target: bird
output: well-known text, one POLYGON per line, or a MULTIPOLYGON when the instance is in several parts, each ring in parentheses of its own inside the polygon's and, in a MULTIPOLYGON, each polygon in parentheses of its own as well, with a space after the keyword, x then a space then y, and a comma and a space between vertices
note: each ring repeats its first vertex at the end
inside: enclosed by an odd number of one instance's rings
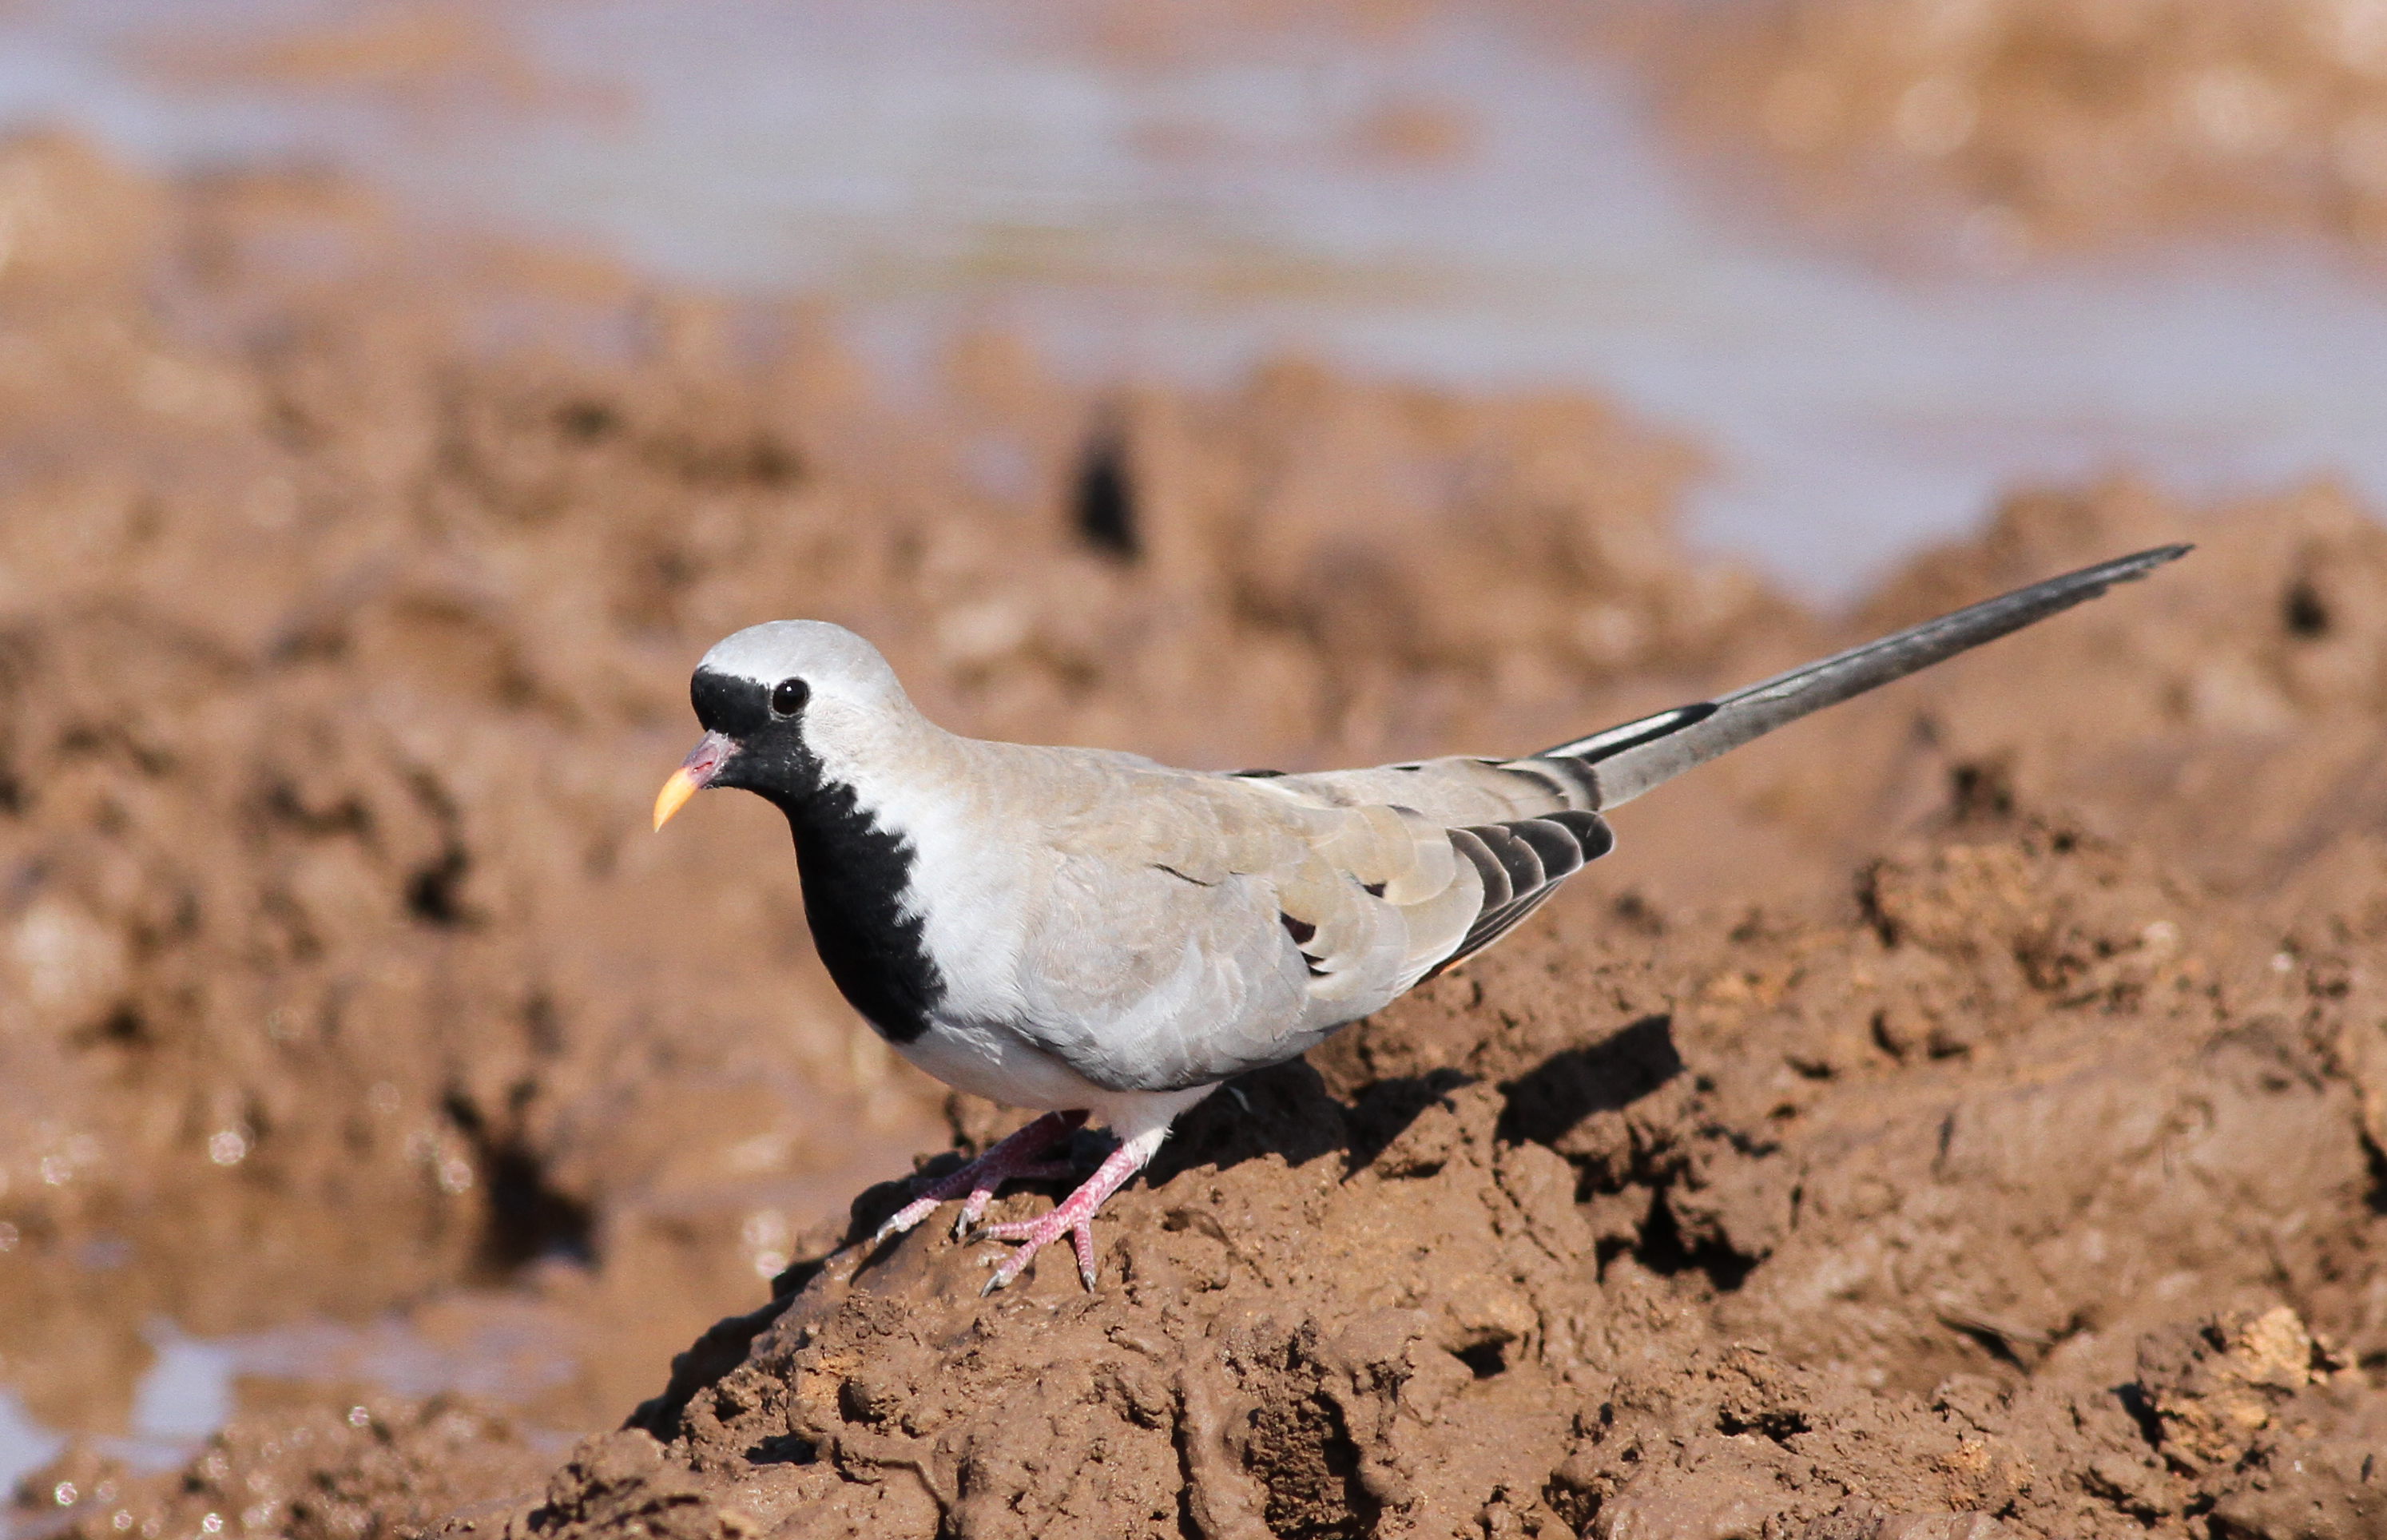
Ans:
POLYGON ((689 685, 701 738, 657 795, 657 831, 701 789, 744 789, 777 805, 790 825, 804 909, 821 962, 847 1001, 900 1055, 950 1087, 1041 1115, 951 1174, 928 1181, 871 1237, 876 1244, 917 1226, 945 1201, 961 1200, 954 1233, 1015 1243, 991 1256, 986 1294, 1016 1281, 1040 1251, 1067 1236, 1087 1290, 1098 1284, 1092 1220, 1105 1201, 1152 1160, 1176 1119, 1235 1076, 1289 1060, 1500 939, 1615 841, 1607 814, 1673 776, 1786 724, 2061 612, 2186 554, 2172 544, 2039 582, 1715 698, 1656 713, 1518 758, 1447 757, 1321 773, 1180 770, 1126 751, 977 740, 936 726, 913 705, 885 657, 853 631, 818 620, 777 620, 738 630, 703 654, 689 685), (1117 1141, 1092 1174, 1042 1216, 975 1229, 1006 1181, 1072 1174, 1055 1155, 1092 1117, 1117 1141))

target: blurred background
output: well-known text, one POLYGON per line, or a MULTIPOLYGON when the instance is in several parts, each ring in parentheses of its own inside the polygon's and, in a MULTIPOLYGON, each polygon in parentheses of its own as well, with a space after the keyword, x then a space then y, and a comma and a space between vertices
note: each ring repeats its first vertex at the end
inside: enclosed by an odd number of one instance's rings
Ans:
MULTIPOLYGON (((1288 764, 1535 741, 1793 659, 1920 550, 1973 535, 2016 496, 2051 529, 2156 530, 2191 503, 2304 528, 2360 524, 2387 489, 2387 0, 1754 0, 919 3, 510 0, 475 4, 0 0, 0 1483, 41 1468, 57 1507, 183 1458, 234 1409, 458 1392, 514 1419, 534 1453, 619 1420, 703 1325, 758 1303, 810 1231, 946 1137, 941 1092, 891 1062, 817 975, 769 810, 708 804, 650 841, 641 810, 692 734, 680 691, 704 644, 758 618, 820 613, 881 638, 933 715, 986 733, 1111 743, 1197 764, 1288 764)), ((1845 851, 1859 831, 1741 781, 1718 791, 1774 851, 1845 851)), ((2252 729, 2290 720, 2305 688, 2244 670, 2184 688, 2182 708, 2252 729)), ((1687 906, 1806 871, 1628 864, 1617 881, 1687 906)))
POLYGON ((174 7, 23 2, 8 16, 0 103, 13 121, 69 126, 145 170, 309 170, 369 186, 413 222, 549 241, 720 293, 802 295, 828 303, 885 387, 914 382, 959 327, 1000 326, 1073 380, 1220 382, 1287 350, 1392 377, 1458 386, 1584 385, 1699 441, 1711 463, 1690 499, 1692 533, 1825 599, 1846 599, 1922 541, 1968 527, 2006 481, 2137 464, 2197 488, 2248 487, 2327 467, 2375 488, 2387 472, 2374 410, 2386 364, 2373 243, 2387 238, 2387 20, 2364 0, 2025 6, 1990 0, 1783 4, 1148 6, 573 4, 418 7, 202 1, 174 7))

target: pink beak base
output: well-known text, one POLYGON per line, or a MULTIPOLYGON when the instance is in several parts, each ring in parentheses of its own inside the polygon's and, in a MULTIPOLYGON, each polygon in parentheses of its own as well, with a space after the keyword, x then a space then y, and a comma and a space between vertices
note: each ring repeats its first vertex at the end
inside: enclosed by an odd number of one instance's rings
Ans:
POLYGON ((734 750, 736 745, 719 733, 707 733, 680 766, 666 781, 655 800, 652 828, 659 831, 696 791, 707 786, 734 750))

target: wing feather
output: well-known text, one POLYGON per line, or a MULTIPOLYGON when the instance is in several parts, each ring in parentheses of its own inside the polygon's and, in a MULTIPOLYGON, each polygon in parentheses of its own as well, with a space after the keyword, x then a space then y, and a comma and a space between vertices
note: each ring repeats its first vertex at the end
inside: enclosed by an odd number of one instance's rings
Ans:
MULTIPOLYGON (((1154 962, 1176 954, 1170 928, 1216 908, 1222 916, 1250 894, 1274 908, 1274 924, 1233 932, 1243 977, 1281 978, 1305 1002, 1297 1019, 1215 1024, 1200 1032, 1122 1024, 1105 1034, 1112 1054, 1127 1054, 1125 1038, 1151 1039, 1134 1053, 1136 1083, 1194 1084, 1291 1055, 1344 1023, 1379 1008, 1448 963, 1483 948, 1536 906, 1609 839, 1598 815, 1567 806, 1575 789, 1563 775, 1523 773, 1487 760, 1453 760, 1327 777, 1207 776, 1136 768, 1072 817, 1043 809, 1055 853, 1089 871, 1141 868, 1180 879, 1163 908, 1124 904, 1105 918, 1105 940, 1154 962), (1409 802, 1368 793, 1397 789, 1409 802)), ((1097 1067, 1090 1046, 1057 1038, 1048 1045, 1090 1074, 1097 1067)))
POLYGON ((1479 914, 1454 948, 1423 976, 1432 977, 1493 943, 1548 899, 1565 878, 1614 848, 1612 831, 1598 814, 1571 810, 1497 826, 1455 829, 1450 836, 1455 846, 1467 838, 1492 850, 1496 836, 1508 848, 1529 850, 1539 855, 1540 877, 1530 885, 1513 883, 1518 866, 1504 862, 1504 873, 1513 880, 1507 896, 1495 903, 1489 893, 1479 914))

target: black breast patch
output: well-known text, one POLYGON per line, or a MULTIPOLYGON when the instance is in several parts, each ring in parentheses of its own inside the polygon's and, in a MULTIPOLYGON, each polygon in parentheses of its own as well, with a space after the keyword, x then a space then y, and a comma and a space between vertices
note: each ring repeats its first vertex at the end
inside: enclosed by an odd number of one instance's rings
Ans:
POLYGON ((861 807, 852 787, 825 782, 799 804, 786 806, 796 845, 807 918, 821 959, 845 998, 889 1041, 902 1044, 921 1037, 948 990, 925 944, 925 916, 904 913, 903 902, 915 865, 915 852, 901 835, 882 827, 861 807))
POLYGON ((789 820, 796 847, 807 918, 820 957, 845 998, 886 1038, 901 1044, 919 1038, 947 994, 947 984, 925 945, 925 918, 903 910, 916 853, 900 832, 884 827, 863 807, 853 787, 827 778, 804 736, 806 688, 789 691, 796 709, 774 709, 772 699, 789 680, 762 681, 700 668, 691 683, 691 701, 703 726, 735 739, 739 748, 721 766, 713 784, 751 790, 777 805, 789 820))

